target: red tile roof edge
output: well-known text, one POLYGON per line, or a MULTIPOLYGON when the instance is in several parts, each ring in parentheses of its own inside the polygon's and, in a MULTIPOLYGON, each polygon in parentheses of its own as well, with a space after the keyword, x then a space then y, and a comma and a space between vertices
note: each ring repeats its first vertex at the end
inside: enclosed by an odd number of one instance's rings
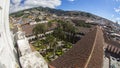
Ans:
MULTIPOLYGON (((90 60, 92 56, 90 58, 90 56, 94 50, 93 48, 97 46, 95 46, 96 44, 95 39, 96 41, 96 36, 100 35, 98 36, 100 36, 102 31, 101 31, 99 27, 95 27, 98 29, 95 29, 87 34, 84 38, 77 42, 76 45, 63 55, 57 59, 50 63, 51 66, 55 68, 78 68, 76 67, 81 68, 87 68, 87 67, 89 64, 90 60)), ((101 39, 104 39, 99 37, 101 42, 101 39)), ((100 57, 104 56, 102 54, 104 53, 102 53, 101 54, 102 56, 100 57)), ((103 50, 101 51, 103 52, 103 50)))

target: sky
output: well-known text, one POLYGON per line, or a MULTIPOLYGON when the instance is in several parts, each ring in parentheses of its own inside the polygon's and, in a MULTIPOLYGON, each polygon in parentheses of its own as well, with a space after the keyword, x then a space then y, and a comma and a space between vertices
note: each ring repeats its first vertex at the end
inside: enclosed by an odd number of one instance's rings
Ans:
POLYGON ((21 10, 27 9, 29 8, 36 7, 40 6, 53 8, 67 10, 72 10, 83 11, 91 13, 102 17, 106 18, 115 22, 118 21, 119 25, 120 23, 120 0, 10 0, 10 13, 15 12, 21 10))

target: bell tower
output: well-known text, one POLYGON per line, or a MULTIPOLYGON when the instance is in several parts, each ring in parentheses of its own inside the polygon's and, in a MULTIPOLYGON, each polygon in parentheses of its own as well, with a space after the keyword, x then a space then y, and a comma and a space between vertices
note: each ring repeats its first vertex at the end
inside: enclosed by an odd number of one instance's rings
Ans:
POLYGON ((43 55, 38 54, 40 53, 36 51, 34 52, 32 52, 30 47, 29 44, 29 43, 23 32, 20 30, 16 33, 17 39, 15 40, 17 44, 22 56, 21 55, 18 59, 18 53, 17 53, 13 43, 14 42, 11 36, 12 36, 11 31, 10 33, 9 18, 9 8, 10 0, 0 0, 0 68, 19 68, 18 60, 20 60, 20 66, 21 64, 20 68, 22 65, 22 68, 48 68, 48 64, 47 63, 42 56, 43 55))
POLYGON ((16 50, 14 48, 13 40, 12 39, 10 30, 9 25, 9 7, 10 1, 8 0, 0 0, 0 68, 17 68, 18 66, 16 58, 16 50))

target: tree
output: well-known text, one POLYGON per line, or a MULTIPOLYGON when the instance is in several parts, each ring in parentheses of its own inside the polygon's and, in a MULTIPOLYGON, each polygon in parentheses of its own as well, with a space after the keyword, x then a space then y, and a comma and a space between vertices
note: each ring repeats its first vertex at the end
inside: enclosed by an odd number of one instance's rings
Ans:
POLYGON ((38 18, 36 18, 35 21, 37 22, 42 21, 38 18))
POLYGON ((36 50, 39 50, 37 51, 45 49, 46 47, 42 41, 41 40, 37 40, 34 45, 36 48, 36 50))
POLYGON ((46 31, 47 31, 47 26, 44 24, 37 24, 33 29, 33 33, 35 34, 37 39, 38 39, 38 34, 42 34, 43 32, 44 36, 46 31))
POLYGON ((51 27, 52 26, 52 22, 50 20, 48 23, 48 27, 51 27))
POLYGON ((46 38, 46 39, 48 42, 48 44, 50 48, 50 50, 52 50, 55 57, 55 52, 57 49, 58 42, 57 42, 56 38, 51 35, 48 35, 46 38))
POLYGON ((38 40, 39 28, 37 24, 33 29, 32 31, 34 35, 35 33, 35 35, 38 40))
POLYGON ((51 46, 52 46, 54 56, 55 56, 55 52, 57 49, 58 42, 56 38, 54 38, 54 39, 51 46))
POLYGON ((49 46, 50 46, 50 50, 51 49, 53 48, 53 43, 55 38, 51 35, 48 35, 46 38, 47 41, 49 46))
POLYGON ((56 26, 59 26, 55 29, 53 33, 55 37, 57 37, 62 40, 66 40, 70 42, 74 42, 74 40, 76 33, 77 28, 74 27, 76 26, 73 26, 70 22, 66 22, 59 20, 58 21, 58 25, 56 26))
POLYGON ((66 35, 62 28, 59 28, 59 27, 55 29, 53 33, 54 36, 62 40, 65 40, 66 39, 66 35))
POLYGON ((68 33, 68 37, 69 35, 68 40, 69 41, 73 42, 74 40, 74 39, 76 32, 77 28, 74 28, 76 27, 71 24, 72 23, 66 22, 68 23, 64 23, 64 29, 63 30, 68 33))

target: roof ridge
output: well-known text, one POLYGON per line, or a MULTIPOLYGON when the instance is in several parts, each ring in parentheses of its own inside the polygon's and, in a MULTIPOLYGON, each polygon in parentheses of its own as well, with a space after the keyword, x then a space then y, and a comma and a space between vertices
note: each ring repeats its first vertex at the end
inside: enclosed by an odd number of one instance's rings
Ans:
POLYGON ((98 33, 98 27, 96 27, 97 29, 96 28, 96 33, 93 45, 91 52, 85 65, 84 68, 88 68, 87 67, 91 59, 94 49, 95 49, 96 41, 98 33))
POLYGON ((97 26, 96 28, 95 28, 87 34, 84 36, 86 37, 84 37, 73 46, 73 48, 72 48, 67 52, 55 60, 50 63, 51 66, 52 64, 53 68, 69 68, 73 67, 78 68, 76 67, 87 68, 88 67, 90 62, 91 62, 92 57, 94 54, 94 52, 97 45, 98 48, 97 43, 97 39, 98 39, 100 35, 99 36, 100 29, 101 28, 97 26))

